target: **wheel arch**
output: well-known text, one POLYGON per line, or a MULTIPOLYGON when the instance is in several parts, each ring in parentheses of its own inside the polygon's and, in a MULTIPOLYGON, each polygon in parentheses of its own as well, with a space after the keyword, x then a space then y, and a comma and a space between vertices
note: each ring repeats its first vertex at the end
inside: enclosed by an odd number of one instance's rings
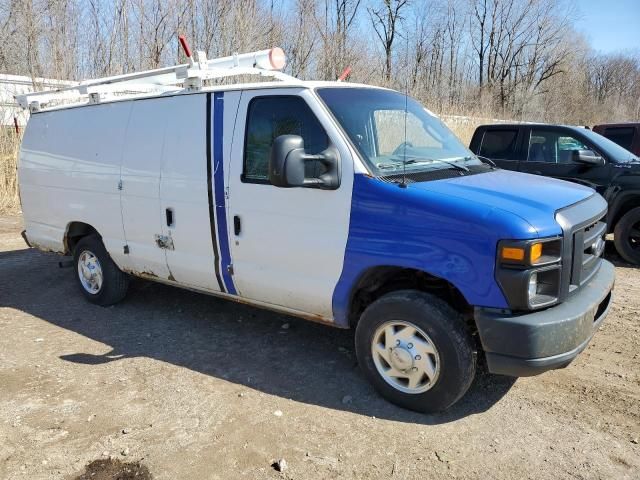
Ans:
POLYGON ((82 238, 92 234, 96 234, 100 236, 99 232, 91 225, 87 223, 79 221, 72 221, 67 224, 63 240, 65 255, 72 255, 77 244, 82 238))
POLYGON ((472 318, 469 314, 473 311, 471 306, 459 289, 449 281, 419 269, 387 265, 368 267, 357 279, 350 292, 348 312, 348 326, 352 328, 356 326, 361 314, 368 305, 382 296, 393 291, 411 289, 435 294, 446 301, 453 308, 467 317, 472 318))
POLYGON ((618 196, 613 203, 610 210, 608 229, 609 232, 613 232, 617 224, 626 213, 636 207, 640 207, 640 191, 633 191, 631 192, 625 192, 618 196))

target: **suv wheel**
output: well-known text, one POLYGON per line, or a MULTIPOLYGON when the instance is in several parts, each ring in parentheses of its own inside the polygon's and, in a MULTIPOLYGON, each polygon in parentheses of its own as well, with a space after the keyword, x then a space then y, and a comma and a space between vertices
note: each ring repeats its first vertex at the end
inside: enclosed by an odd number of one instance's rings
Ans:
POLYGON ((103 306, 107 306, 116 303, 124 298, 128 289, 129 277, 118 268, 112 260, 101 241, 100 237, 94 234, 81 239, 74 250, 74 260, 77 280, 81 291, 86 299, 92 303, 103 306))
POLYGON ((387 294, 372 303, 363 313, 356 330, 356 352, 359 363, 365 374, 382 396, 399 406, 421 412, 434 412, 446 409, 462 397, 473 381, 476 367, 476 353, 471 339, 465 328, 462 318, 452 307, 440 299, 424 292, 406 290, 387 294))
POLYGON ((616 225, 614 231, 614 243, 619 254, 627 261, 634 264, 640 264, 640 207, 636 207, 625 214, 616 225))

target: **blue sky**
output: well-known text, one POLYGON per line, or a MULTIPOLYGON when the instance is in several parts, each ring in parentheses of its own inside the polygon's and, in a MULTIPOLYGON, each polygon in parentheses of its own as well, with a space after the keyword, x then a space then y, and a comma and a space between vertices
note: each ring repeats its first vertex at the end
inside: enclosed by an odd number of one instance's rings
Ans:
POLYGON ((579 19, 576 26, 586 37, 594 49, 606 53, 624 50, 640 50, 640 0, 576 0, 575 3, 578 9, 579 19))

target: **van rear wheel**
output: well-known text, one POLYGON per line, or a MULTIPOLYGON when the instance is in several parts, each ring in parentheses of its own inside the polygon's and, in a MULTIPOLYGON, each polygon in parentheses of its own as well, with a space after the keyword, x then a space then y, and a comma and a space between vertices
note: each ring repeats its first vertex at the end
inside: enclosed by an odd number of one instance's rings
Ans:
POLYGON ((77 282, 84 297, 92 303, 103 306, 111 305, 120 301, 125 297, 129 283, 129 277, 118 268, 110 257, 98 235, 93 234, 82 238, 74 250, 74 260, 77 282))
POLYGON ((476 353, 471 339, 459 314, 445 302, 431 294, 410 290, 387 293, 366 308, 356 328, 356 352, 359 363, 365 374, 382 396, 401 407, 421 412, 437 412, 450 407, 464 395, 474 379, 476 367, 476 353))
POLYGON ((614 243, 619 254, 627 261, 640 266, 640 207, 636 207, 625 214, 616 225, 614 231, 614 243))

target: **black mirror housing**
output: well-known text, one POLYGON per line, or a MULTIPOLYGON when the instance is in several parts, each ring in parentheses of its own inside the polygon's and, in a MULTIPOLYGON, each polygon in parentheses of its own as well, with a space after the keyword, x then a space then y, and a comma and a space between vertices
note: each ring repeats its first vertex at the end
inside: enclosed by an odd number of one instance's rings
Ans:
POLYGON ((304 142, 301 136, 294 135, 282 135, 275 139, 271 148, 269 163, 269 180, 274 186, 281 187, 296 187, 304 185, 304 142))
POLYGON ((271 184, 278 187, 288 188, 293 187, 312 186, 325 189, 336 189, 339 185, 338 158, 335 147, 330 147, 316 155, 309 155, 305 151, 303 138, 297 135, 281 135, 275 139, 271 148, 269 163, 269 179, 271 184), (307 161, 319 161, 326 167, 327 171, 319 177, 310 179, 305 178, 305 165, 307 161))
POLYGON ((580 163, 592 166, 604 166, 605 162, 604 158, 598 155, 594 152, 590 150, 573 150, 572 160, 577 163, 580 163))

